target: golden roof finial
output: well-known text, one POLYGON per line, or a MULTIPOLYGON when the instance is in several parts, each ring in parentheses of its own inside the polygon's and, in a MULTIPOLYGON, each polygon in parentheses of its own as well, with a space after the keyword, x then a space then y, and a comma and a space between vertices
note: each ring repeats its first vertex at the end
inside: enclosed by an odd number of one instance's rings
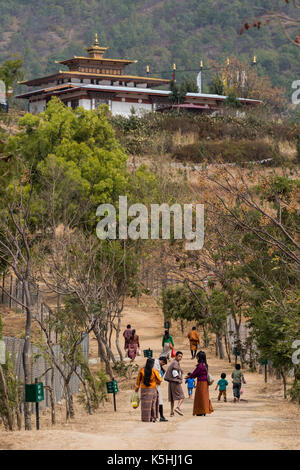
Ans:
POLYGON ((95 33, 94 44, 94 46, 99 46, 98 33, 95 33))

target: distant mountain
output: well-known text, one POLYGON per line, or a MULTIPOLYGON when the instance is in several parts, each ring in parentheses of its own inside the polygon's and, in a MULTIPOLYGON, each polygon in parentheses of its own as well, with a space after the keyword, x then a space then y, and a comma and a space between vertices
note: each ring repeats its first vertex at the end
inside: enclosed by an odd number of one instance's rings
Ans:
MULTIPOLYGON (((16 53, 20 53, 25 56, 26 79, 53 72, 62 67, 53 61, 83 54, 83 49, 92 43, 95 31, 99 33, 102 44, 110 47, 105 57, 137 59, 138 63, 130 66, 128 72, 141 74, 145 73, 146 64, 150 64, 152 74, 167 78, 171 77, 172 63, 177 63, 177 80, 185 77, 195 77, 201 58, 206 65, 208 58, 225 61, 226 57, 234 55, 245 61, 250 61, 255 54, 258 60, 258 69, 269 76, 274 84, 284 87, 290 94, 292 81, 298 79, 300 49, 288 43, 280 28, 274 25, 251 30, 241 36, 237 33, 247 18, 255 17, 260 8, 272 8, 285 3, 280 0, 42 0, 0 0, 0 62, 16 53)), ((208 91, 208 84, 212 71, 208 69, 204 75, 204 91, 208 91)))

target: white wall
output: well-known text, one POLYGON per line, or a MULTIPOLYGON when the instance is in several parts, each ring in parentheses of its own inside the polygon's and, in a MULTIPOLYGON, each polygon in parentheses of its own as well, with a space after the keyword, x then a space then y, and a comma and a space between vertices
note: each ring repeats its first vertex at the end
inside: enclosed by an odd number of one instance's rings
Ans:
POLYGON ((152 106, 151 104, 143 103, 131 103, 115 101, 112 101, 112 106, 111 110, 113 115, 117 115, 118 114, 126 116, 130 116, 132 107, 136 110, 137 114, 142 114, 142 112, 151 112, 152 110, 152 106))
POLYGON ((89 99, 83 99, 79 100, 79 106, 81 106, 85 108, 83 109, 90 110, 91 110, 91 100, 89 99))
POLYGON ((29 112, 33 114, 37 114, 41 112, 45 111, 46 107, 46 100, 41 100, 39 101, 35 101, 30 103, 29 106, 29 112))

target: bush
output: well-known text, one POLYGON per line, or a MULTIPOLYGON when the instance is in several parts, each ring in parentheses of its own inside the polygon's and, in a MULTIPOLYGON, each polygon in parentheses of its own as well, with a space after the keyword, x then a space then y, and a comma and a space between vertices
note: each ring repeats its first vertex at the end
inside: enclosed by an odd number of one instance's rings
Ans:
POLYGON ((300 134, 297 138, 296 148, 297 152, 297 162, 300 163, 300 134))
POLYGON ((295 381, 292 386, 290 390, 288 391, 288 395, 291 397, 292 401, 298 402, 300 405, 300 380, 295 380, 295 381))
POLYGON ((131 379, 136 372, 138 371, 139 367, 137 364, 133 364, 131 363, 127 364, 123 361, 117 361, 112 368, 113 370, 118 376, 128 378, 126 379, 131 379))
MULTIPOLYGON (((85 370, 85 378, 89 391, 91 399, 91 406, 93 411, 99 408, 100 404, 107 400, 106 383, 108 379, 103 369, 93 375, 87 367, 85 370)), ((83 390, 79 396, 79 402, 85 406, 88 411, 88 406, 86 394, 83 390)))
POLYGON ((179 147, 173 155, 174 158, 180 161, 188 161, 196 163, 200 163, 206 161, 209 163, 223 162, 234 163, 239 163, 257 161, 268 159, 274 159, 277 161, 280 156, 280 153, 277 146, 273 146, 261 140, 251 141, 253 140, 243 140, 237 141, 227 140, 220 142, 202 142, 199 144, 193 144, 179 147))

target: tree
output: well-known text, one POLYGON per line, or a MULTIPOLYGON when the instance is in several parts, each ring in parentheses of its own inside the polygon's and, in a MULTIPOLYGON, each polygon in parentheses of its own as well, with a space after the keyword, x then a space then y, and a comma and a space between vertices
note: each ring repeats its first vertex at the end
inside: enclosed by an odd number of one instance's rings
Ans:
POLYGON ((212 84, 211 82, 210 88, 209 90, 211 94, 222 95, 224 95, 224 84, 222 80, 219 75, 216 75, 213 79, 212 84))
POLYGON ((234 109, 240 109, 242 106, 241 102, 238 100, 236 95, 234 91, 230 91, 227 97, 224 102, 224 106, 227 106, 234 109))
POLYGON ((256 19, 249 19, 240 30, 240 35, 252 28, 256 28, 259 30, 262 26, 266 26, 273 22, 279 24, 285 36, 293 45, 300 46, 300 35, 296 33, 299 32, 300 19, 298 10, 300 9, 300 0, 282 0, 282 8, 286 3, 292 6, 294 10, 291 14, 285 11, 279 10, 279 8, 268 11, 264 10, 256 19))
POLYGON ((35 116, 27 114, 19 120, 19 133, 9 138, 4 151, 7 156, 14 159, 19 158, 23 161, 33 176, 36 217, 31 221, 35 226, 44 225, 49 217, 49 204, 53 205, 51 215, 57 224, 74 219, 73 223, 82 224, 93 231, 96 223, 96 208, 101 203, 114 202, 126 188, 126 165, 127 157, 121 149, 113 130, 107 119, 107 107, 101 107, 96 111, 87 111, 82 108, 78 108, 74 111, 66 106, 58 99, 52 98, 45 112, 35 116), (55 200, 49 200, 43 197, 45 189, 41 181, 45 182, 49 179, 48 187, 52 185, 55 189, 55 200), (68 181, 68 194, 66 194, 66 177, 68 181))
POLYGON ((180 86, 180 88, 177 84, 176 81, 171 81, 170 85, 170 89, 171 93, 169 95, 169 100, 174 104, 178 105, 184 102, 185 97, 186 95, 186 91, 185 87, 180 86))
POLYGON ((18 81, 23 79, 23 69, 22 71, 23 60, 19 59, 10 59, 12 60, 7 60, 3 62, 0 66, 0 80, 4 81, 6 92, 6 98, 9 98, 9 91, 16 83, 18 81))
POLYGON ((214 60, 210 60, 210 65, 217 73, 210 90, 213 93, 228 95, 234 94, 236 97, 254 99, 262 101, 263 105, 274 111, 283 111, 286 105, 285 90, 272 86, 269 78, 258 73, 257 67, 244 62, 234 57, 230 57, 225 65, 214 60))

